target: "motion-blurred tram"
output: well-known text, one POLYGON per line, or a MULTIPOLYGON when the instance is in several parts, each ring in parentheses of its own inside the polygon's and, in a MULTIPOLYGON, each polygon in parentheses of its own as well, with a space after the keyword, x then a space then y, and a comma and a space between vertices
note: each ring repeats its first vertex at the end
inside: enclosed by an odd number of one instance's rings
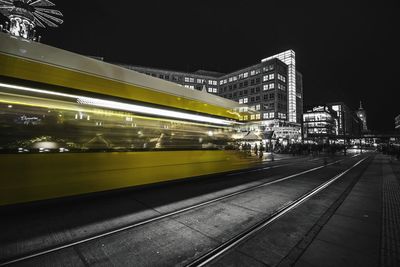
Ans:
POLYGON ((0 163, 1 167, 0 190, 0 206, 97 192, 155 183, 251 167, 255 162, 234 149, 235 141, 233 137, 240 122, 236 103, 201 91, 187 89, 179 85, 145 75, 94 59, 42 44, 23 40, 0 33, 0 163))

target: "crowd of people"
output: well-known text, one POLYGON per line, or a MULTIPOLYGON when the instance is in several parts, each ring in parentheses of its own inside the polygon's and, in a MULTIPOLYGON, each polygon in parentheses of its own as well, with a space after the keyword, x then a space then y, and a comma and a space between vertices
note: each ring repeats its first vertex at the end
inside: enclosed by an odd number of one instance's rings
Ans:
POLYGON ((306 144, 298 143, 286 145, 285 146, 278 144, 274 146, 268 144, 264 146, 263 142, 257 143, 253 143, 253 144, 245 142, 245 143, 240 144, 239 149, 248 153, 249 154, 253 154, 262 157, 262 153, 267 152, 287 154, 292 154, 293 156, 300 155, 318 155, 322 153, 329 154, 334 154, 338 152, 343 152, 345 146, 336 144, 306 144))

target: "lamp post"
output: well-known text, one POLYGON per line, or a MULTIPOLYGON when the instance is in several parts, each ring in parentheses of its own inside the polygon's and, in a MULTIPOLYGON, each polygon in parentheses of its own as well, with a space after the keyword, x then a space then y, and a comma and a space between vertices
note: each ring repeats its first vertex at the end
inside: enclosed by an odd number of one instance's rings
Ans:
POLYGON ((347 154, 346 147, 346 130, 345 117, 345 113, 343 109, 343 105, 341 108, 342 118, 342 126, 343 130, 344 146, 344 156, 348 155, 347 154))

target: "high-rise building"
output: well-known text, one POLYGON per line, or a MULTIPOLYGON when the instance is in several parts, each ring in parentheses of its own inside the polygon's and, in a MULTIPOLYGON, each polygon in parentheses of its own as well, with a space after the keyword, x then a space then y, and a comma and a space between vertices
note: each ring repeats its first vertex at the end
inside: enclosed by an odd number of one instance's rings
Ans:
POLYGON ((368 131, 367 124, 367 117, 366 112, 363 108, 362 106, 362 102, 360 100, 360 106, 358 110, 356 112, 357 117, 359 118, 362 123, 362 132, 366 132, 368 131))
POLYGON ((236 101, 240 104, 246 104, 256 112, 243 120, 254 122, 251 126, 263 131, 270 131, 276 129, 276 127, 289 127, 287 132, 293 132, 293 127, 299 130, 303 112, 303 93, 302 76, 296 69, 295 53, 292 49, 282 53, 262 59, 260 63, 226 74, 215 72, 201 70, 191 73, 152 68, 138 66, 118 64, 124 67, 155 77, 173 82, 194 90, 205 90, 209 93, 221 96, 236 101))

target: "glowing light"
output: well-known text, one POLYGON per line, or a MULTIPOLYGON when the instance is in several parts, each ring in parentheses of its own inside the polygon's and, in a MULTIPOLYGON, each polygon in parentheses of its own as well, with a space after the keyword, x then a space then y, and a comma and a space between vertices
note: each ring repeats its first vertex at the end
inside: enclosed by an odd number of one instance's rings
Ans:
MULTIPOLYGON (((198 115, 175 111, 168 110, 159 108, 148 107, 140 105, 124 103, 120 102, 88 97, 79 96, 79 95, 68 94, 50 91, 39 89, 23 86, 0 83, 0 87, 5 87, 10 89, 19 90, 55 96, 59 96, 67 98, 73 99, 80 104, 93 106, 112 109, 132 112, 149 115, 173 118, 182 119, 192 121, 204 122, 216 124, 221 125, 231 125, 235 123, 234 121, 225 120, 201 115, 198 115)), ((80 119, 82 119, 82 114, 80 114, 80 119)))

